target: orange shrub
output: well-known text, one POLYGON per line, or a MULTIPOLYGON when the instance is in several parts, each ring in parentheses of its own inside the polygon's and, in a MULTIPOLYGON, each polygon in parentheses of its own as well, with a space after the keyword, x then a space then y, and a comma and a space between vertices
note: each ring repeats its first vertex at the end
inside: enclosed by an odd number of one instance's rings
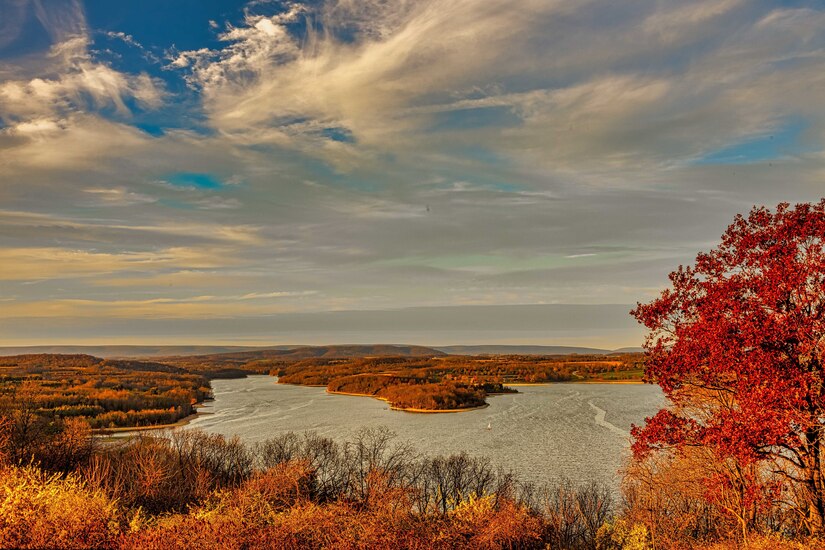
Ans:
POLYGON ((464 502, 449 514, 453 528, 463 535, 471 548, 486 549, 513 548, 543 548, 541 519, 533 514, 524 506, 509 499, 499 498, 497 505, 494 495, 478 498, 472 498, 464 502))

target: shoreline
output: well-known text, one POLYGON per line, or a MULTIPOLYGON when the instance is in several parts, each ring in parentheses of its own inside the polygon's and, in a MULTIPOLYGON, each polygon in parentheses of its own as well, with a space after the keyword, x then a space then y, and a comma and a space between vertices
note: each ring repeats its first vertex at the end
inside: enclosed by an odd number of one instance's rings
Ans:
POLYGON ((621 380, 603 381, 599 380, 585 381, 574 382, 574 383, 589 384, 638 384, 642 385, 646 383, 641 380, 633 380, 627 379, 629 380, 621 380))
POLYGON ((180 419, 174 423, 151 425, 128 427, 100 428, 95 428, 90 431, 94 435, 104 436, 117 433, 135 432, 166 429, 170 429, 186 425, 196 418, 201 415, 210 414, 197 411, 185 417, 180 419))
POLYGON ((432 410, 428 409, 406 408, 390 407, 391 410, 418 414, 427 414, 450 413, 457 413, 483 409, 489 407, 488 403, 473 407, 454 409, 442 409, 432 410))
POLYGON ((352 396, 361 397, 369 397, 387 402, 387 399, 372 394, 356 393, 348 392, 332 391, 327 389, 326 392, 327 394, 336 395, 352 396))

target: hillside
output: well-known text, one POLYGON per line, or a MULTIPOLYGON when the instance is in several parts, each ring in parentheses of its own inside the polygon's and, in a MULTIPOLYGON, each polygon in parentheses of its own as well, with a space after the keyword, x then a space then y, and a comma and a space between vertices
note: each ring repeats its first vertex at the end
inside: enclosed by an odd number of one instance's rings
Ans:
POLYGON ((332 345, 330 346, 309 346, 286 349, 271 348, 248 351, 242 351, 204 355, 188 358, 201 360, 205 362, 221 361, 228 363, 241 363, 258 360, 273 359, 293 361, 316 358, 329 358, 380 357, 424 357, 445 356, 444 352, 431 348, 420 346, 388 345, 332 345))
POLYGON ((53 355, 89 355, 101 358, 136 358, 187 357, 198 356, 210 360, 223 358, 248 360, 269 358, 302 359, 317 357, 340 358, 366 356, 436 356, 445 354, 434 349, 420 346, 370 344, 372 345, 338 345, 316 346, 288 345, 258 346, 233 346, 179 345, 175 346, 127 345, 75 346, 28 346, 0 347, 0 357, 11 356, 44 354, 53 355))
POLYGON ((192 414, 195 405, 212 394, 206 378, 175 366, 152 362, 104 359, 82 354, 28 354, 0 358, 0 417, 5 416, 21 425, 21 436, 33 438, 33 444, 40 444, 44 433, 71 421, 79 421, 95 428, 133 427, 174 423, 192 414))
POLYGON ((72 345, 56 345, 52 346, 26 346, 0 347, 0 356, 8 356, 42 354, 70 354, 74 355, 81 354, 90 355, 101 358, 154 357, 206 355, 215 354, 249 351, 280 349, 291 349, 302 346, 297 345, 256 347, 250 346, 221 346, 187 345, 166 346, 160 345, 98 345, 94 346, 72 345))
POLYGON ((590 355, 609 354, 614 352, 611 350, 595 348, 564 346, 522 345, 452 345, 434 348, 450 355, 571 355, 569 354, 590 355))
POLYGON ((181 367, 192 373, 198 374, 211 378, 231 378, 242 377, 250 373, 266 374, 283 368, 288 365, 310 360, 337 360, 372 357, 428 358, 446 356, 443 352, 429 348, 419 346, 371 345, 334 345, 332 346, 306 346, 290 349, 267 349, 205 355, 159 357, 155 359, 164 363, 181 367))

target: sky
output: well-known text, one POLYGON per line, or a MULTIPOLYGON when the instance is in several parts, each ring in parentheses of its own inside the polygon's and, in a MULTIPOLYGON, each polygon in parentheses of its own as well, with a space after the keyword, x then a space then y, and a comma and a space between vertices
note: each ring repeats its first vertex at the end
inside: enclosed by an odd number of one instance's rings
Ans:
POLYGON ((324 343, 551 344, 614 348, 640 345, 644 332, 627 313, 635 303, 649 301, 667 286, 667 274, 715 245, 732 218, 756 205, 817 201, 825 194, 825 8, 821 1, 705 0, 313 0, 308 2, 204 0, 0 0, 0 345, 74 344, 320 344, 324 343))

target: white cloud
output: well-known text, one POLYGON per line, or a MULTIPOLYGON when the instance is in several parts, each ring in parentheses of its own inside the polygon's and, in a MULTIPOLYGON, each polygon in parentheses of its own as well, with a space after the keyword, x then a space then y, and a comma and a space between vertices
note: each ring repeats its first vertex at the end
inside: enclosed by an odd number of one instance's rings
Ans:
MULTIPOLYGON (((18 63, 4 62, 0 67, 0 124, 0 162, 13 171, 15 166, 32 167, 76 168, 92 164, 102 157, 110 157, 114 151, 133 150, 142 140, 136 130, 103 117, 97 113, 112 109, 121 119, 129 119, 132 114, 126 100, 132 100, 140 109, 151 110, 161 106, 166 96, 162 83, 144 73, 128 75, 94 59, 88 48, 89 37, 82 6, 78 0, 44 3, 38 0, 19 3, 24 11, 31 5, 40 22, 53 41, 49 51, 39 59, 27 58, 18 63)), ((128 43, 137 45, 131 36, 121 33, 108 33, 128 43)))
POLYGON ((56 114, 43 113, 0 130, 0 160, 4 163, 6 172, 27 174, 33 167, 39 171, 51 169, 58 170, 76 170, 93 168, 103 161, 104 165, 124 151, 138 152, 148 141, 138 129, 93 115, 82 113, 70 114, 66 117, 60 117, 56 114), (17 138, 4 147, 2 141, 3 136, 10 138, 17 138))
MULTIPOLYGON (((177 66, 193 65, 191 81, 201 87, 213 122, 221 130, 235 134, 271 131, 272 123, 306 117, 320 125, 340 125, 352 131, 360 142, 377 144, 390 132, 400 134, 411 122, 392 113, 409 106, 431 94, 441 94, 445 86, 456 85, 465 87, 485 69, 495 49, 527 27, 530 20, 498 3, 444 3, 434 2, 370 3, 367 7, 350 2, 334 2, 315 15, 319 30, 311 26, 304 41, 288 33, 286 25, 304 12, 298 5, 283 14, 270 17, 248 15, 245 27, 231 29, 221 37, 230 44, 219 53, 202 50, 183 53, 172 63, 177 66), (355 26, 356 42, 348 43, 335 38, 335 29, 342 25, 355 26)), ((524 7, 546 16, 563 10, 560 2, 532 2, 524 7)))
POLYGON ((122 32, 108 31, 104 33, 108 38, 121 41, 130 46, 143 50, 145 48, 137 41, 136 41, 132 35, 122 32))
MULTIPOLYGON (((130 113, 124 102, 124 98, 132 97, 144 108, 156 108, 161 105, 163 96, 160 84, 147 75, 128 76, 105 65, 91 61, 85 56, 79 60, 72 60, 68 66, 58 67, 55 76, 44 78, 36 77, 29 80, 8 80, 0 83, 0 118, 7 122, 36 117, 50 116, 64 116, 77 110, 95 110, 111 107, 123 116, 130 113)), ((71 45, 72 52, 77 46, 71 45)))

